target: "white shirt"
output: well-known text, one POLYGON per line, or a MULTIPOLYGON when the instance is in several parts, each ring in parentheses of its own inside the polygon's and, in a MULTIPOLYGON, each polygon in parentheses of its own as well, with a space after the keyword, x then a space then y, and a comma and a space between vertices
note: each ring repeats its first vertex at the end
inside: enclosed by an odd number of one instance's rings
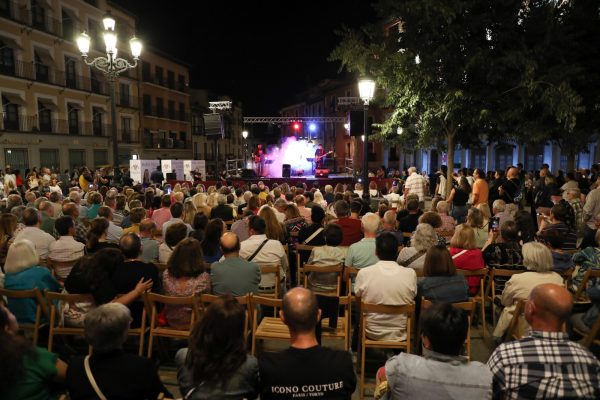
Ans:
POLYGON ((406 181, 405 185, 405 189, 407 189, 409 194, 414 194, 418 195, 420 202, 425 200, 424 199, 426 187, 426 180, 420 175, 415 172, 413 172, 406 181))
POLYGON ((85 244, 75 241, 74 237, 70 236, 61 236, 58 240, 51 243, 49 249, 48 257, 53 260, 67 262, 76 260, 82 258, 84 255, 84 250, 85 244))
MULTIPOLYGON (((285 273, 288 263, 287 256, 282 245, 279 241, 270 239, 265 244, 256 256, 251 260, 259 265, 280 264, 280 274, 282 278, 285 277, 285 273)), ((239 255, 241 258, 248 259, 267 238, 265 234, 260 235, 252 235, 246 240, 240 243, 240 250, 239 255)), ((263 274, 258 288, 272 288, 275 284, 275 274, 263 274)))
POLYGON ((163 242, 159 247, 159 254, 158 261, 161 263, 167 263, 173 251, 167 244, 163 242))
MULTIPOLYGON (((356 294, 366 303, 386 305, 400 305, 413 304, 417 289, 417 277, 414 269, 402 267, 394 261, 380 261, 373 265, 359 270, 355 283, 356 294)), ((366 332, 368 337, 377 340, 406 340, 406 319, 405 315, 393 316, 385 314, 372 314, 367 316, 367 325, 366 332)))
POLYGON ((15 238, 15 242, 22 239, 26 239, 31 241, 35 246, 37 252, 40 259, 45 259, 48 257, 49 247, 51 243, 56 242, 53 236, 47 233, 36 227, 25 227, 17 234, 15 238))
POLYGON ((435 194, 440 195, 444 200, 446 197, 446 184, 447 180, 445 176, 442 174, 441 173, 440 178, 438 192, 435 194))
POLYGON ((114 224, 112 221, 109 221, 109 226, 107 232, 107 241, 109 242, 118 244, 120 239, 123 234, 123 229, 114 224))

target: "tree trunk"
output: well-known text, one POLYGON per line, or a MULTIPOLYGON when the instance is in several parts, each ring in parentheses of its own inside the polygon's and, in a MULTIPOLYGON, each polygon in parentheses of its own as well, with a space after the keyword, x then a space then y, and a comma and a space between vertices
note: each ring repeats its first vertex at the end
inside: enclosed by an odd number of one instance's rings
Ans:
POLYGON ((573 151, 569 151, 567 154, 567 171, 565 172, 574 172, 575 170, 575 154, 573 151))
POLYGON ((455 144, 454 140, 455 132, 453 131, 446 131, 448 151, 447 170, 447 175, 446 179, 447 179, 445 191, 446 191, 446 198, 449 197, 452 189, 454 162, 455 144))

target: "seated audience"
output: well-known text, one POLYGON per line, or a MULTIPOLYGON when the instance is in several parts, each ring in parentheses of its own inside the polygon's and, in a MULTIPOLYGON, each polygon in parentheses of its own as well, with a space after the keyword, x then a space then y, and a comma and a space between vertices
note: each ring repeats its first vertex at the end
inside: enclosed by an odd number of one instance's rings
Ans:
POLYGON ((256 399, 258 394, 258 362, 255 357, 247 354, 244 337, 244 329, 245 311, 243 306, 238 303, 236 299, 228 295, 217 300, 209 305, 202 317, 193 329, 187 348, 180 349, 174 358, 178 369, 178 380, 181 393, 186 393, 186 399, 192 400, 197 399, 256 399))
POLYGON ((336 399, 350 399, 356 387, 356 377, 350 354, 344 351, 323 347, 318 344, 315 332, 315 328, 320 319, 321 312, 315 294, 305 288, 295 287, 284 296, 280 318, 287 326, 290 332, 291 344, 289 348, 281 352, 262 354, 259 360, 260 396, 262 400, 293 398, 293 395, 280 392, 286 388, 298 388, 298 393, 307 398, 318 397, 336 399), (302 372, 298 373, 298 365, 302 365, 302 372))
POLYGON ((469 399, 492 399, 492 374, 487 366, 477 361, 470 361, 465 357, 461 355, 463 346, 469 330, 467 313, 447 303, 432 304, 420 315, 420 328, 423 345, 423 356, 404 353, 395 356, 386 362, 385 368, 379 371, 377 375, 378 381, 382 378, 387 380, 387 386, 388 398, 395 399, 425 398, 436 399, 452 398, 469 399))
POLYGON ((189 236, 194 238, 200 242, 204 241, 206 227, 209 221, 208 217, 201 212, 197 212, 194 217, 192 224, 193 232, 190 233, 189 236))
POLYGON ((435 234, 437 239, 437 244, 443 245, 445 246, 447 242, 446 238, 440 235, 437 230, 442 226, 442 221, 440 216, 437 212, 429 211, 423 213, 419 218, 419 224, 427 224, 431 226, 435 230, 435 234))
POLYGON ((140 230, 140 224, 146 215, 146 210, 142 207, 137 207, 132 209, 128 216, 125 218, 129 218, 130 226, 123 229, 123 234, 132 233, 139 234, 140 230))
POLYGON ((45 232, 40 229, 41 219, 39 211, 34 208, 28 208, 23 211, 22 220, 24 227, 20 232, 15 235, 15 242, 21 240, 28 240, 34 244, 37 254, 43 262, 47 258, 50 244, 55 241, 55 238, 51 235, 45 232))
POLYGON ((501 227, 505 222, 510 221, 514 221, 514 217, 507 209, 507 205, 505 201, 501 199, 498 199, 493 202, 492 207, 492 211, 493 215, 498 221, 498 226, 501 227))
POLYGON ((399 245, 403 244, 404 240, 402 232, 396 230, 396 210, 388 210, 383 214, 382 221, 382 228, 381 232, 388 232, 394 235, 397 240, 399 245))
POLYGON ((88 232, 86 236, 87 241, 86 246, 86 253, 91 254, 105 248, 118 248, 118 245, 107 241, 107 233, 109 225, 109 221, 104 218, 97 218, 90 221, 90 226, 88 232))
POLYGON ((317 204, 311 208, 311 219, 312 223, 301 228, 298 237, 298 243, 301 244, 315 246, 321 246, 325 244, 323 223, 325 216, 324 208, 317 204))
POLYGON ((483 257, 486 265, 491 266, 496 266, 505 269, 522 269, 522 265, 523 259, 517 225, 514 221, 509 220, 500 225, 499 232, 490 231, 486 242, 482 249, 483 257))
POLYGON ((160 263, 164 263, 166 264, 173 251, 174 248, 179 242, 187 237, 187 227, 182 223, 175 223, 170 226, 167 230, 164 238, 164 242, 159 246, 158 253, 158 259, 160 263))
POLYGON ((61 384, 64 382, 67 368, 67 364, 60 360, 56 354, 48 352, 45 348, 32 346, 28 340, 19 335, 19 327, 16 317, 0 302, 0 360, 0 386, 1 390, 0 399, 52 399, 57 398, 61 384))
POLYGON ((485 244, 488 238, 488 230, 483 228, 483 215, 479 209, 475 208, 470 208, 467 214, 466 221, 464 225, 471 227, 473 231, 475 238, 475 248, 481 249, 485 244))
POLYGON ((144 218, 139 225, 139 232, 138 234, 140 237, 142 245, 142 253, 140 257, 143 261, 148 262, 157 262, 159 254, 159 242, 154 239, 154 233, 156 225, 150 218, 144 218))
POLYGON ((579 287, 587 270, 592 269, 600 269, 600 229, 595 234, 595 247, 590 246, 574 254, 572 258, 573 262, 579 267, 573 275, 572 284, 575 290, 579 287))
POLYGON ((201 244, 204 261, 209 264, 218 261, 222 256, 220 245, 220 239, 224 231, 226 231, 226 225, 221 219, 217 218, 209 221, 205 230, 205 236, 201 244))
POLYGON ((284 225, 286 230, 286 234, 289 239, 289 244, 294 245, 298 242, 298 237, 293 235, 299 234, 300 230, 307 225, 305 218, 299 212, 298 208, 293 204, 288 204, 286 208, 285 213, 286 217, 284 221, 284 225))
POLYGON ((266 225, 266 229, 265 234, 270 239, 277 240, 284 244, 288 241, 287 240, 285 228, 281 222, 279 222, 274 212, 271 208, 267 206, 263 206, 259 212, 259 216, 265 220, 266 225))
POLYGON ((543 241, 544 235, 545 234, 550 231, 557 231, 560 235, 564 237, 563 250, 575 250, 577 246, 577 237, 574 222, 574 213, 568 202, 561 201, 561 202, 553 206, 550 212, 550 217, 540 217, 539 228, 537 235, 538 240, 543 241))
POLYGON ((111 208, 107 206, 102 206, 98 211, 98 217, 104 218, 108 221, 109 225, 107 231, 106 240, 111 243, 118 243, 120 239, 123 234, 123 229, 115 224, 113 221, 113 212, 111 208))
POLYGON ((551 252, 553 261, 553 270, 559 273, 575 267, 572 259, 572 255, 563 249, 565 240, 565 237, 555 230, 548 230, 540 234, 541 241, 547 245, 551 252))
POLYGON ((17 225, 17 219, 15 215, 3 213, 4 214, 0 214, 0 267, 3 272, 4 270, 4 265, 9 247, 9 243, 11 243, 14 239, 14 233, 16 229, 17 225))
MULTIPOLYGON (((567 334, 563 332, 563 325, 570 316, 573 303, 571 294, 560 285, 550 284, 535 285, 527 297, 524 314, 531 331, 527 337, 502 344, 494 350, 487 363, 493 374, 493 399, 509 398, 548 399, 600 399, 600 362, 591 352, 580 345, 569 340, 567 334)), ((524 246, 524 254, 527 247, 529 243, 524 246)))
POLYGON ((254 214, 250 211, 244 213, 242 219, 235 221, 232 225, 230 230, 237 235, 240 242, 244 242, 246 240, 250 237, 249 230, 249 218, 254 214))
MULTIPOLYGON (((15 241, 9 248, 5 263, 4 288, 17 291, 22 290, 29 290, 37 288, 42 292, 47 289, 52 292, 57 292, 61 290, 61 286, 53 276, 48 268, 39 266, 39 257, 33 243, 26 239, 21 239, 15 241)), ((15 314, 19 323, 24 323, 31 324, 35 323, 37 304, 36 299, 9 299, 8 306, 12 313, 15 314)), ((41 319, 45 320, 43 314, 41 319)))
MULTIPOLYGON (((210 293, 211 286, 210 275, 205 270, 201 246, 197 240, 192 238, 186 238, 177 244, 167 264, 167 268, 163 273, 163 287, 165 295, 181 297, 199 295, 203 293, 210 293)), ((191 310, 185 306, 165 305, 164 310, 164 314, 168 324, 172 327, 184 327, 189 326, 191 315, 191 310)))
MULTIPOLYGON (((470 270, 478 270, 484 268, 485 266, 481 250, 476 247, 474 230, 466 224, 462 224, 457 227, 451 240, 449 249, 453 262, 457 269, 470 270)), ((469 293, 476 294, 480 289, 480 277, 468 277, 469 293)))
MULTIPOLYGON (((138 284, 148 280, 152 281, 152 292, 159 292, 161 288, 161 282, 157 267, 152 263, 147 263, 139 259, 141 252, 141 240, 137 235, 133 234, 123 235, 120 241, 120 248, 125 259, 124 263, 118 266, 112 276, 113 283, 118 293, 123 294, 128 293, 135 289, 138 284)), ((132 314, 133 320, 132 325, 137 328, 140 323, 143 306, 143 302, 133 302, 128 304, 132 314)))
POLYGON ((445 246, 437 245, 429 248, 425 256, 423 271, 423 279, 418 282, 418 289, 419 297, 423 297, 434 302, 447 302, 452 303, 468 301, 468 288, 466 280, 462 275, 456 273, 456 268, 453 263, 450 254, 445 246))
POLYGON ((350 205, 344 200, 339 200, 334 203, 334 208, 335 214, 338 218, 336 223, 340 226, 343 232, 343 238, 341 246, 347 247, 359 241, 363 238, 362 227, 361 220, 350 218, 350 205))
POLYGON ((437 203, 436 209, 442 221, 442 225, 435 230, 440 234, 453 234, 456 224, 456 222, 454 218, 448 215, 448 203, 442 200, 437 203))
POLYGON ((227 205, 227 197, 223 194, 219 194, 217 197, 217 206, 211 209, 210 218, 211 219, 219 218, 224 221, 232 221, 234 218, 233 212, 233 208, 227 205))
POLYGON ((68 203, 64 203, 62 209, 63 216, 69 216, 73 219, 75 226, 75 233, 74 237, 76 241, 86 244, 86 237, 87 229, 83 222, 81 217, 80 210, 76 203, 70 202, 68 203))
POLYGON ((59 236, 58 240, 50 244, 49 249, 48 258, 55 261, 68 262, 77 260, 83 257, 85 245, 82 243, 75 241, 74 237, 75 233, 75 227, 73 219, 71 217, 63 216, 56 219, 55 228, 59 236))
POLYGON ((72 357, 67 370, 66 381, 71 399, 78 400, 98 398, 100 394, 107 399, 156 399, 160 393, 170 394, 163 386, 158 375, 154 362, 150 359, 124 352, 123 345, 127 338, 131 319, 130 311, 124 305, 117 303, 109 303, 101 306, 89 312, 85 318, 84 327, 86 340, 92 348, 92 355, 72 357), (89 375, 93 376, 94 386, 90 381, 89 375))
POLYGON ((540 243, 535 242, 525 243, 522 250, 523 254, 523 265, 527 268, 526 272, 515 274, 507 281, 502 293, 501 302, 504 307, 493 333, 494 338, 501 338, 507 329, 514 312, 516 305, 519 300, 526 300, 535 286, 545 283, 550 283, 563 286, 563 280, 561 276, 552 271, 552 256, 550 251, 547 247, 540 243))
POLYGON ((261 274, 259 266, 255 263, 246 261, 239 256, 240 247, 240 243, 236 234, 231 232, 226 232, 220 239, 220 244, 223 255, 222 260, 213 264, 211 268, 211 281, 213 294, 218 295, 230 294, 234 296, 242 296, 251 293, 258 293, 258 288, 261 278, 261 274))
POLYGON ((167 221, 163 223, 162 228, 162 233, 163 237, 164 237, 169 226, 176 223, 182 223, 186 225, 187 231, 188 236, 193 230, 192 226, 184 222, 182 218, 183 210, 183 204, 179 202, 175 202, 171 204, 170 209, 171 218, 167 221))
POLYGON ((377 214, 371 213, 366 213, 361 220, 362 229, 364 233, 364 238, 350 246, 346 255, 345 264, 348 267, 352 267, 360 269, 373 265, 379 261, 376 254, 375 239, 379 230, 381 220, 377 214))
MULTIPOLYGON (((411 199, 407 201, 406 209, 408 213, 402 218, 398 218, 398 230, 405 233, 410 233, 414 232, 418 223, 419 217, 421 216, 422 212, 419 207, 419 201, 415 199, 411 199)), ((408 243, 408 239, 405 237, 404 245, 408 243)))
MULTIPOLYGON (((334 223, 330 223, 324 230, 325 246, 317 246, 313 248, 307 261, 307 264, 315 265, 330 266, 344 263, 346 257, 347 249, 339 246, 341 245, 343 233, 340 227, 334 223)), ((308 275, 308 286, 311 290, 318 291, 330 291, 335 289, 337 284, 337 273, 312 273, 308 275)), ((301 285, 303 282, 299 282, 301 285)))
MULTIPOLYGON (((359 270, 355 285, 355 292, 366 303, 390 305, 405 305, 414 303, 417 287, 416 271, 396 264, 397 252, 397 243, 392 234, 384 233, 376 237, 376 254, 380 261, 373 265, 359 270)), ((404 340, 406 336, 406 317, 402 315, 394 316, 372 314, 367 317, 366 333, 369 338, 377 340, 404 340)))
POLYGON ((419 223, 416 228, 410 243, 410 247, 403 247, 397 259, 397 263, 405 267, 417 270, 422 270, 424 265, 426 252, 433 246, 439 244, 436 233, 430 224, 423 223, 419 223))
POLYGON ((159 209, 155 209, 152 214, 151 218, 156 223, 157 229, 162 231, 162 227, 165 222, 169 221, 172 217, 170 209, 171 203, 171 198, 169 194, 164 194, 161 199, 161 206, 159 209))

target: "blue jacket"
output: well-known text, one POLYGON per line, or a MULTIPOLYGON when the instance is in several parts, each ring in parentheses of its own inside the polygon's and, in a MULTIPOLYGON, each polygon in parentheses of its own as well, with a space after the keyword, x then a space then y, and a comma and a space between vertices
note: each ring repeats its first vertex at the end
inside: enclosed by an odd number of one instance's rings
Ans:
MULTIPOLYGON (((38 287, 42 293, 46 289, 56 292, 62 288, 46 267, 34 266, 18 272, 5 274, 4 289, 15 290, 30 290, 38 287)), ((8 305, 9 308, 16 317, 19 323, 35 323, 36 311, 37 305, 35 299, 10 299, 8 305)))

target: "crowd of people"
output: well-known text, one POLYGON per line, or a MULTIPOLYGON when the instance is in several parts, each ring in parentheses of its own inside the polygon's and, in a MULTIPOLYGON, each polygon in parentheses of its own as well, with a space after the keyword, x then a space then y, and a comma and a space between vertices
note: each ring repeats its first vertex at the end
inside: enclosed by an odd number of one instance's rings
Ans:
MULTIPOLYGON (((368 303, 391 305, 416 304, 423 298, 435 303, 420 313, 420 329, 424 356, 403 353, 392 358, 377 373, 377 397, 393 399, 421 397, 502 398, 600 398, 600 361, 587 349, 572 341, 577 335, 564 325, 588 332, 599 317, 600 281, 592 281, 586 289, 592 305, 573 313, 572 291, 581 285, 586 270, 600 268, 600 168, 554 176, 546 166, 531 176, 517 166, 494 174, 462 169, 448 182, 444 166, 433 181, 409 167, 404 180, 373 180, 367 185, 327 185, 244 183, 221 181, 212 186, 151 182, 139 184, 85 168, 64 180, 42 167, 42 185, 13 181, 14 174, 7 166, 3 176, 5 196, 0 203, 0 285, 9 290, 34 289, 92 295, 93 302, 69 304, 59 308, 65 326, 82 327, 93 353, 63 362, 57 355, 32 345, 17 335, 18 325, 36 321, 36 303, 29 299, 11 299, 0 310, 0 376, 1 398, 48 398, 66 388, 72 399, 103 398, 156 398, 160 392, 168 394, 151 361, 122 351, 128 330, 141 325, 143 303, 138 300, 146 291, 180 297, 208 293, 220 296, 194 325, 188 345, 175 355, 181 394, 187 399, 228 398, 292 399, 294 394, 324 398, 350 398, 357 385, 351 354, 320 346, 315 332, 321 313, 315 293, 332 291, 339 284, 337 273, 310 273, 305 289, 297 269, 304 263, 320 266, 342 265, 359 271, 350 283, 356 296, 368 303), (456 271, 497 268, 524 271, 496 284, 498 323, 492 328, 495 341, 500 344, 519 301, 526 301, 524 316, 532 333, 522 339, 498 345, 486 364, 467 360, 461 353, 469 326, 465 312, 451 305, 478 294, 481 277, 464 277, 456 271), (290 331, 290 348, 280 353, 262 353, 258 359, 247 354, 242 328, 245 310, 234 296, 270 294, 284 292, 281 318, 290 331), (279 265, 279 273, 261 273, 260 265, 279 265), (314 246, 311 251, 296 257, 296 245, 314 246), (565 287, 564 271, 571 273, 565 287)), ((403 340, 406 336, 406 316, 368 315, 366 335, 371 340, 403 340)), ((191 310, 169 305, 160 314, 162 324, 183 328, 191 322, 191 310)), ((352 351, 358 351, 358 325, 353 326, 352 351)))

